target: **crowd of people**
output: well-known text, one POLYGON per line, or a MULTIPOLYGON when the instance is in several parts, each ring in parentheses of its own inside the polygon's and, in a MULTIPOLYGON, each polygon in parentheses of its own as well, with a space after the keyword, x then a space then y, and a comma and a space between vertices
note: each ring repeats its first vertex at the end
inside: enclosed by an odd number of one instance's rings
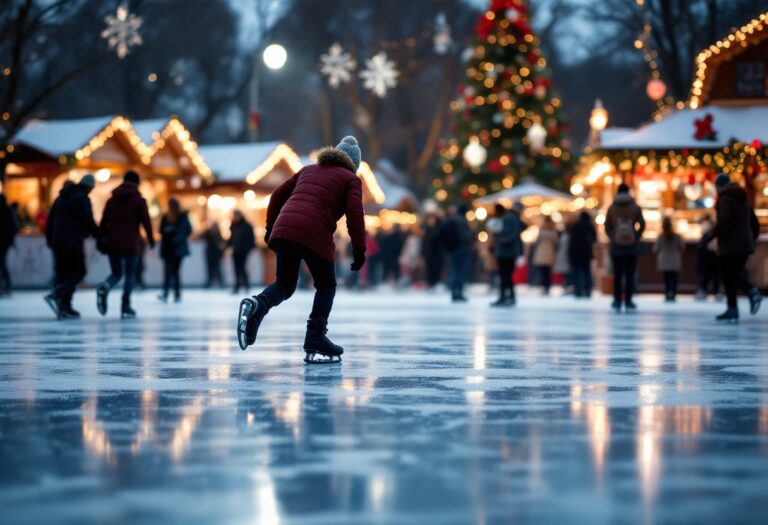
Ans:
MULTIPOLYGON (((368 264, 359 273, 346 270, 353 256, 352 243, 336 234, 336 270, 349 287, 370 288, 385 283, 400 287, 417 287, 432 290, 446 282, 453 302, 466 302, 466 284, 471 281, 488 281, 499 293, 492 307, 510 307, 518 304, 514 285, 522 283, 540 287, 542 294, 547 296, 554 285, 562 285, 564 292, 580 299, 591 297, 595 285, 592 271, 599 231, 593 216, 584 210, 560 225, 550 216, 541 216, 535 225, 537 230, 527 250, 522 238, 529 226, 523 218, 524 207, 519 201, 509 208, 497 203, 485 226, 487 236, 479 235, 476 222, 469 222, 467 205, 449 206, 444 212, 427 212, 418 225, 393 225, 368 232, 364 241, 368 264)), ((73 294, 86 275, 85 239, 95 237, 97 249, 108 257, 111 273, 96 287, 97 307, 102 316, 107 313, 109 291, 123 281, 121 317, 135 317, 131 302, 132 290, 141 280, 145 247, 154 248, 155 237, 146 202, 139 190, 139 175, 129 170, 107 203, 99 225, 94 221, 89 194, 96 185, 93 175, 86 175, 77 183, 67 182, 48 214, 45 229, 46 240, 53 253, 55 269, 54 287, 45 299, 59 319, 78 318, 79 314, 72 306, 73 294)), ((737 291, 745 291, 753 314, 759 309, 762 297, 750 281, 745 267, 748 256, 753 253, 760 228, 744 189, 722 174, 715 180, 718 193, 715 218, 705 217, 702 224, 703 235, 696 249, 697 300, 705 300, 710 294, 720 300, 724 289, 728 308, 718 319, 726 321, 738 320, 737 291)), ((233 212, 229 234, 225 239, 216 220, 208 222, 202 232, 194 235, 191 221, 178 200, 171 198, 159 225, 160 250, 165 269, 159 300, 180 302, 182 293, 181 267, 184 259, 190 255, 189 239, 201 240, 205 244, 206 288, 226 286, 221 266, 226 250, 232 250, 234 294, 251 289, 247 260, 257 243, 253 227, 239 210, 233 212)), ((641 240, 646 226, 642 210, 623 183, 605 215, 604 231, 608 240, 613 287, 613 309, 634 312, 639 257, 643 249, 641 240)), ((657 270, 662 277, 666 302, 676 301, 686 245, 669 217, 663 219, 662 230, 651 247, 657 259, 657 270)), ((5 259, 19 229, 18 218, 0 193, 0 297, 11 292, 11 278, 5 259)), ((299 287, 312 281, 305 268, 299 274, 299 287)))

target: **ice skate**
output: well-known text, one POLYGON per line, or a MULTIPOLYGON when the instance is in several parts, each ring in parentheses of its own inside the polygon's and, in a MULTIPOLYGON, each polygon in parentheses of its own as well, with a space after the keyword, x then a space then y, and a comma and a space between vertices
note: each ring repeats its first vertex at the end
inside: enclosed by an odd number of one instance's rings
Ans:
POLYGON ((343 353, 343 348, 330 341, 327 336, 327 321, 323 320, 309 320, 307 324, 307 330, 304 345, 305 355, 304 362, 307 364, 332 364, 341 362, 341 356, 343 353))
POLYGON ((67 318, 72 319, 81 319, 81 314, 70 305, 72 304, 64 304, 61 308, 62 312, 67 318))
POLYGON ((611 306, 615 313, 620 313, 621 311, 621 303, 618 301, 614 301, 611 306))
POLYGON ((102 284, 98 286, 96 291, 97 295, 96 299, 97 307, 98 312, 103 316, 106 315, 108 306, 107 301, 107 297, 109 292, 109 288, 106 284, 102 284))
POLYGON ((124 298, 122 303, 121 312, 121 319, 134 319, 136 316, 136 312, 132 309, 129 301, 124 298))
POLYGON ((250 297, 242 300, 239 309, 237 325, 237 335, 240 348, 244 350, 255 342, 260 325, 267 312, 267 308, 258 297, 250 297))
POLYGON ((716 321, 729 323, 734 324, 738 323, 739 319, 739 313, 737 308, 733 307, 729 307, 724 313, 716 317, 716 321))
POLYGON ((753 288, 749 293, 750 308, 750 312, 752 315, 756 315, 760 308, 763 298, 761 294, 757 289, 753 288))
POLYGON ((61 313, 60 305, 57 299, 51 294, 49 294, 44 297, 45 302, 51 309, 58 319, 60 319, 61 313))

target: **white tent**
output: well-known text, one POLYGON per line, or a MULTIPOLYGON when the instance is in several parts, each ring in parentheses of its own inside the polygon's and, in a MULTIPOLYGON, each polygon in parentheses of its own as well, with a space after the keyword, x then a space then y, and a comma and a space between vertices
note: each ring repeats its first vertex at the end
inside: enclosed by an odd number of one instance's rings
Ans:
POLYGON ((543 201, 549 201, 553 200, 567 202, 571 202, 572 196, 547 187, 535 182, 528 181, 507 189, 476 199, 476 203, 482 205, 489 205, 501 201, 514 201, 539 198, 543 201))

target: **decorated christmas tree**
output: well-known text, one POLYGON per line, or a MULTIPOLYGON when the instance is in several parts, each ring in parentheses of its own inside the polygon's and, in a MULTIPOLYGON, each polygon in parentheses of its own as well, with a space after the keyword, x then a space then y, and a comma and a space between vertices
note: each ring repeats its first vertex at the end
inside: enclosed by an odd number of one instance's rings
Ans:
POLYGON ((492 0, 488 9, 480 18, 475 29, 476 42, 467 52, 467 81, 458 88, 458 97, 450 104, 454 115, 450 129, 451 137, 440 144, 439 175, 434 181, 436 200, 447 203, 475 198, 513 186, 516 180, 531 176, 543 183, 556 187, 562 186, 571 164, 567 127, 561 118, 561 101, 553 95, 551 77, 537 39, 530 25, 528 6, 526 0, 492 0))

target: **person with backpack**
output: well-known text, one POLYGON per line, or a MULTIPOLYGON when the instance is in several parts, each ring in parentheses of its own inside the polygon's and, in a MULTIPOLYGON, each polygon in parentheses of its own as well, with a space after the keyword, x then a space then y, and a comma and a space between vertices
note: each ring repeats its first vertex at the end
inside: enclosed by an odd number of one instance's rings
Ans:
POLYGON ((749 280, 746 268, 747 259, 754 251, 760 228, 755 212, 749 204, 746 190, 732 181, 727 174, 719 174, 715 181, 718 197, 716 207, 717 222, 708 236, 709 240, 717 239, 718 255, 727 297, 727 308, 724 313, 716 317, 716 321, 738 322, 739 316, 737 301, 737 294, 739 287, 748 295, 750 303, 750 312, 753 316, 758 313, 763 297, 749 280))
POLYGON ((451 278, 451 285, 452 302, 467 302, 464 292, 465 284, 470 274, 472 257, 473 234, 466 218, 468 207, 464 204, 449 207, 447 211, 448 217, 443 221, 440 232, 444 247, 449 259, 451 278))
POLYGON ((665 289, 665 300, 668 302, 674 302, 676 298, 679 273, 682 267, 682 256, 685 246, 681 236, 674 231, 672 222, 669 217, 664 217, 662 224, 662 232, 657 239, 653 249, 657 256, 657 262, 659 271, 663 273, 665 289))
POLYGON ((623 183, 619 185, 617 194, 606 215, 605 222, 605 231, 610 241, 610 253, 613 267, 614 279, 614 300, 612 306, 615 311, 621 312, 622 303, 628 313, 637 309, 633 299, 637 261, 640 250, 640 240, 645 229, 645 221, 641 209, 629 192, 629 187, 623 183))
POLYGON ((96 185, 94 175, 85 174, 78 183, 65 186, 54 203, 48 218, 45 231, 47 243, 53 251, 55 270, 55 289, 43 298, 59 320, 80 318, 80 314, 72 306, 72 299, 77 287, 86 275, 86 266, 84 242, 86 238, 98 236, 98 228, 94 220, 89 195, 96 185))
POLYGON ((139 174, 130 170, 125 173, 123 183, 115 189, 106 204, 100 227, 99 247, 102 252, 108 255, 111 273, 97 288, 97 309, 102 316, 106 315, 108 306, 107 302, 109 291, 124 279, 121 312, 121 318, 126 319, 136 318, 136 313, 131 306, 131 295, 135 281, 137 265, 142 243, 140 229, 144 229, 150 249, 154 248, 155 242, 147 204, 139 190, 139 174))

